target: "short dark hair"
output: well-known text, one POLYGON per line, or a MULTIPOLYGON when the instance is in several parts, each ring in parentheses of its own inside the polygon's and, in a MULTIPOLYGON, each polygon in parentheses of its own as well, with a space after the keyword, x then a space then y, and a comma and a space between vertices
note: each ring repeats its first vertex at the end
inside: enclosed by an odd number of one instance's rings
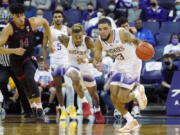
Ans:
POLYGON ((118 27, 121 27, 122 24, 128 23, 128 21, 126 17, 122 17, 118 19, 116 24, 117 24, 118 27))
POLYGON ((12 15, 13 14, 20 14, 25 12, 26 10, 26 8, 23 4, 19 3, 12 3, 9 8, 9 9, 12 15))
POLYGON ((63 14, 62 15, 64 18, 64 13, 63 12, 59 10, 56 10, 52 12, 52 15, 56 14, 57 13, 63 14))
POLYGON ((101 24, 109 24, 107 25, 111 26, 111 24, 110 20, 106 18, 103 18, 99 20, 98 25, 101 24))
POLYGON ((83 26, 79 23, 75 24, 72 26, 72 33, 77 33, 85 31, 84 30, 83 26))

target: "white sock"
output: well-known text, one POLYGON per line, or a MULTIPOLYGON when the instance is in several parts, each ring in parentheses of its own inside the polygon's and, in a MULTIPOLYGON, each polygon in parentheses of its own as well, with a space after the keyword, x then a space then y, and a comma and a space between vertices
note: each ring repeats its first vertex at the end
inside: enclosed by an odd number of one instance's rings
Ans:
POLYGON ((43 108, 42 105, 42 103, 37 103, 37 108, 43 108))
POLYGON ((127 120, 127 123, 130 123, 134 118, 132 116, 128 111, 125 115, 122 116, 127 120))
POLYGON ((88 102, 85 96, 82 98, 81 97, 81 102, 84 103, 84 102, 88 102))
POLYGON ((99 112, 100 111, 100 107, 96 108, 95 106, 94 111, 95 112, 99 112))
POLYGON ((30 107, 33 108, 37 108, 37 105, 34 101, 31 105, 30 103, 30 107))

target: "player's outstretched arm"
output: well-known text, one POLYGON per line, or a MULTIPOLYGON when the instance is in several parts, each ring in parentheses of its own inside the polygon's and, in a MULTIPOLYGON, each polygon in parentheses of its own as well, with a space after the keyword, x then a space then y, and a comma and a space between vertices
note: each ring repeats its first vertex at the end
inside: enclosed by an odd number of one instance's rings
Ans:
POLYGON ((43 27, 45 30, 45 34, 47 37, 48 43, 48 47, 49 47, 51 52, 54 52, 54 48, 52 40, 52 37, 48 21, 45 19, 43 18, 33 17, 29 19, 29 20, 31 24, 31 26, 33 30, 37 29, 37 27, 42 26, 43 26, 43 27))
POLYGON ((3 47, 6 43, 10 35, 12 35, 13 31, 11 26, 9 23, 2 31, 2 33, 0 35, 0 54, 10 54, 23 55, 25 51, 25 49, 21 48, 12 48, 14 49, 10 48, 5 48, 3 47))
POLYGON ((93 63, 94 67, 96 67, 100 72, 102 68, 102 66, 101 68, 102 54, 102 46, 99 40, 98 39, 95 43, 94 54, 94 58, 93 63))
POLYGON ((142 41, 139 40, 134 37, 136 36, 133 35, 128 31, 124 29, 125 30, 120 30, 119 33, 120 38, 123 44, 124 43, 133 43, 133 44, 138 46, 142 41))
POLYGON ((64 36, 63 34, 58 37, 58 38, 61 43, 66 47, 68 46, 69 41, 69 37, 65 35, 64 36))
MULTIPOLYGON (((88 50, 89 48, 91 52, 93 57, 94 57, 94 49, 95 51, 94 45, 95 47, 93 40, 89 37, 87 36, 85 39, 85 43, 86 43, 88 50)), ((91 59, 87 60, 91 63, 93 62, 93 58, 89 58, 91 59)))

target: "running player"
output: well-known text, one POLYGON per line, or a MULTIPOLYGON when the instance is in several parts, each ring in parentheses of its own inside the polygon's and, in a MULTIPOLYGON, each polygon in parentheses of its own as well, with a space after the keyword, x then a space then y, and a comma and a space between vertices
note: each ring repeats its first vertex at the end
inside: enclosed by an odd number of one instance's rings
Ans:
POLYGON ((89 37, 88 37, 84 35, 83 26, 79 24, 74 24, 72 28, 72 36, 68 37, 63 35, 59 37, 60 42, 68 49, 68 53, 69 61, 68 59, 69 64, 69 68, 63 70, 60 66, 53 74, 57 76, 63 74, 63 72, 72 79, 73 86, 82 101, 83 111, 83 117, 87 117, 92 114, 91 113, 90 109, 90 105, 84 95, 83 90, 83 85, 87 88, 93 100, 95 105, 94 114, 97 123, 104 123, 104 118, 101 112, 99 104, 99 97, 96 91, 96 86, 95 79, 92 74, 92 71, 93 65, 89 63, 88 54, 88 50, 89 48, 93 54, 94 48, 94 44, 89 37))
POLYGON ((36 70, 35 62, 32 58, 34 52, 33 39, 33 31, 39 26, 43 26, 46 32, 50 47, 52 47, 51 33, 50 30, 47 20, 40 18, 33 17, 28 19, 24 17, 25 7, 25 6, 21 4, 17 3, 13 3, 9 8, 13 19, 3 30, 1 35, 0 36, 0 53, 9 54, 10 54, 10 57, 11 67, 24 89, 29 102, 32 109, 36 114, 37 118, 43 118, 44 120, 44 114, 43 110, 39 91, 34 79, 34 75, 36 70), (8 41, 9 48, 7 48, 1 47, 8 41))
POLYGON ((145 109, 145 108, 147 104, 147 99, 145 93, 144 87, 141 85, 136 85, 136 81, 137 83, 139 78, 141 67, 141 60, 137 58, 135 51, 137 45, 141 43, 142 42, 136 39, 135 39, 133 35, 132 35, 127 31, 123 28, 116 30, 112 30, 110 21, 108 19, 104 18, 99 21, 98 26, 100 36, 95 45, 95 54, 94 65, 99 69, 102 58, 102 51, 104 50, 110 56, 116 59, 112 67, 111 71, 113 72, 111 77, 110 88, 111 98, 114 105, 127 121, 126 125, 117 131, 122 132, 130 132, 130 131, 139 127, 139 125, 138 121, 134 119, 130 113, 124 108, 124 104, 129 102, 135 99, 139 102, 140 109, 145 109))
MULTIPOLYGON (((51 30, 53 43, 55 46, 55 51, 54 53, 50 53, 50 67, 55 71, 58 66, 65 67, 68 65, 68 52, 66 47, 59 42, 58 37, 58 36, 62 35, 62 34, 67 36, 71 34, 71 30, 67 26, 63 25, 63 21, 64 17, 63 12, 59 11, 54 11, 53 14, 53 24, 50 28, 51 30)), ((61 75, 63 76, 53 76, 57 91, 56 95, 58 100, 60 112, 61 112, 60 119, 61 120, 66 119, 67 117, 67 112, 68 111, 71 119, 75 119, 76 117, 76 111, 74 105, 74 90, 73 88, 71 79, 65 75, 66 76, 61 75), (63 77, 64 77, 66 88, 66 92, 65 90, 66 95, 67 107, 67 111, 66 112, 65 106, 64 103, 64 99, 62 91, 62 83, 63 77)))

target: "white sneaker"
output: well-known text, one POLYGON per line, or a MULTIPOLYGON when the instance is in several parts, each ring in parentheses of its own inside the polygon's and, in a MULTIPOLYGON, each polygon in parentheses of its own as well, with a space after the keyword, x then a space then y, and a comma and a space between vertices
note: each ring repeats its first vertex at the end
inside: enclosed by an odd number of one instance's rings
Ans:
POLYGON ((137 99, 139 106, 140 109, 143 110, 146 108, 147 104, 147 98, 145 92, 144 86, 142 85, 138 85, 136 89, 135 90, 137 93, 135 98, 137 99))
POLYGON ((132 109, 131 114, 135 117, 141 116, 140 115, 140 110, 138 106, 134 106, 132 109))
POLYGON ((119 132, 124 133, 128 133, 139 128, 140 128, 140 126, 137 120, 135 119, 133 120, 132 121, 128 123, 127 122, 125 126, 117 130, 119 132))

